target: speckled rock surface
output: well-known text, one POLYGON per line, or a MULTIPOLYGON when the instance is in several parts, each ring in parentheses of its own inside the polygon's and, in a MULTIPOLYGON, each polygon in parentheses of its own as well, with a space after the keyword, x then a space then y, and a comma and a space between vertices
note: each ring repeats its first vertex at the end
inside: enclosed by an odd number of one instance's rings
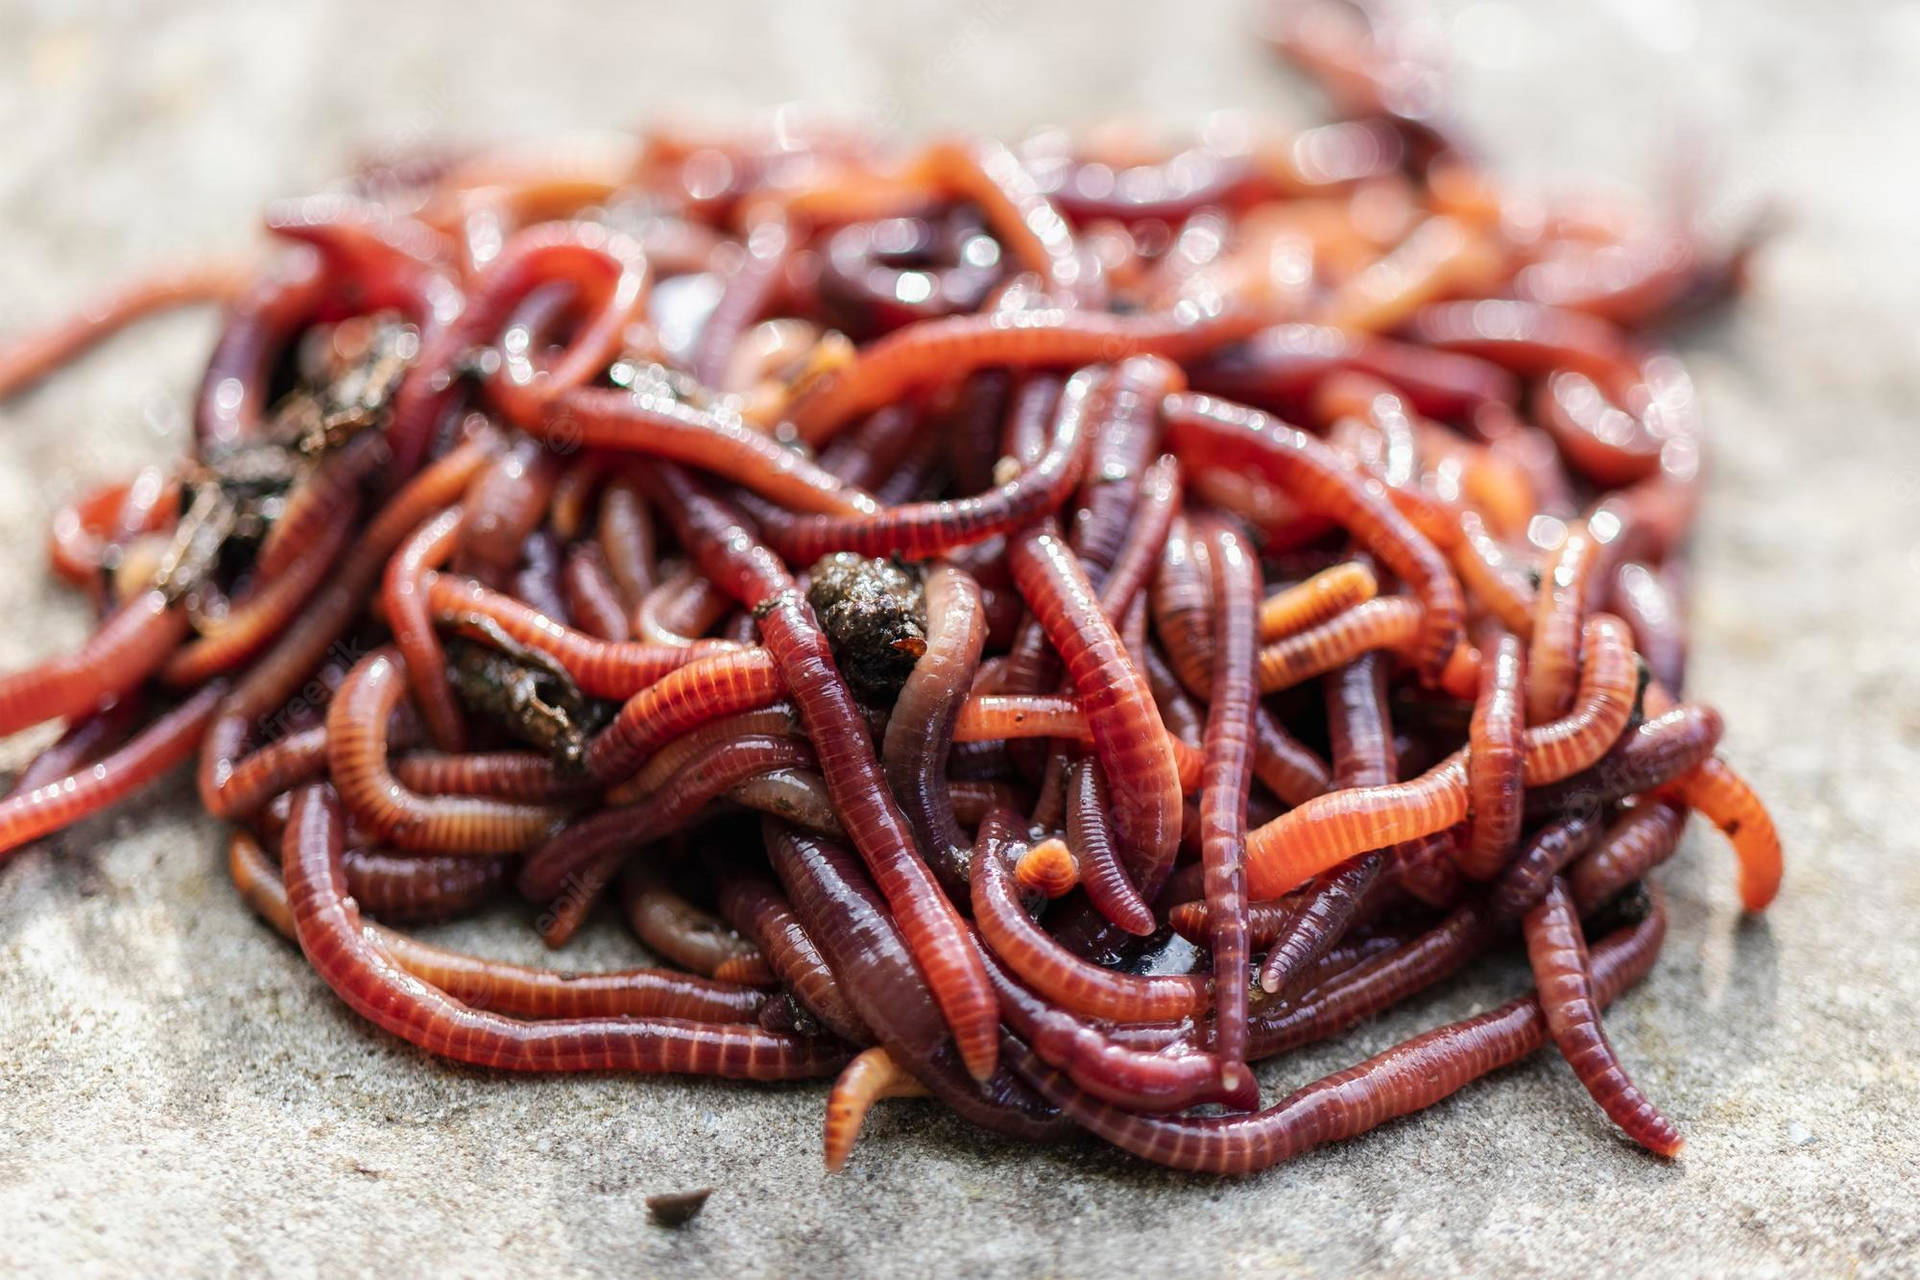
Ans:
MULTIPOLYGON (((1920 1265, 1920 836, 1912 819, 1920 745, 1920 249, 1914 216, 1920 8, 1848 0, 1814 10, 1783 0, 1613 0, 1564 18, 1514 0, 1444 4, 1472 121, 1509 173, 1599 175, 1662 192, 1679 172, 1743 208, 1771 195, 1785 219, 1743 309, 1687 337, 1716 445, 1694 600, 1697 690, 1726 711, 1730 751, 1772 800, 1791 858, 1783 899, 1764 921, 1741 921, 1724 847, 1699 834, 1667 875, 1676 918, 1661 966, 1609 1019, 1624 1058, 1692 1139, 1677 1166, 1644 1159, 1607 1131, 1564 1067, 1545 1055, 1415 1118, 1244 1182, 1174 1177, 1083 1144, 1031 1151, 980 1138, 921 1103, 885 1104, 845 1175, 823 1176, 817 1149, 822 1090, 628 1079, 520 1081, 444 1066, 368 1030, 235 900, 221 870, 219 833, 179 786, 28 850, 0 871, 0 1263, 5 1272, 545 1275, 1428 1274, 1912 1274, 1920 1265), (701 1219, 674 1233, 646 1222, 646 1194, 708 1184, 720 1187, 701 1219)), ((246 236, 261 202, 318 183, 368 143, 617 126, 662 115, 731 117, 792 99, 910 132, 1131 116, 1186 120, 1219 105, 1308 120, 1313 106, 1244 39, 1240 4, 1054 6, 904 0, 856 13, 811 5, 700 5, 94 4, 0 3, 0 331, 51 315, 129 269, 246 236)), ((0 577, 0 663, 11 666, 74 642, 85 616, 47 585, 39 555, 50 506, 93 480, 175 455, 208 321, 183 317, 116 341, 72 375, 0 411, 0 532, 20 561, 0 577)), ((1423 1025, 1487 1006, 1523 980, 1507 962, 1331 1046, 1263 1070, 1269 1091, 1356 1059, 1423 1025)), ((448 934, 518 958, 539 952, 522 919, 508 911, 448 934)), ((634 946, 604 927, 578 948, 580 964, 633 962, 634 946)))

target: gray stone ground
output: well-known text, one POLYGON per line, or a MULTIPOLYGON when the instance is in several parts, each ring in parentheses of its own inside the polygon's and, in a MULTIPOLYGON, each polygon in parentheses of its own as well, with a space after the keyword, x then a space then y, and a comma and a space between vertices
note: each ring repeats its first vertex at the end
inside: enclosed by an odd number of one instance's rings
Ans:
MULTIPOLYGON (((822 1090, 630 1079, 520 1081, 444 1066, 368 1030, 235 901, 221 870, 218 833, 179 787, 42 844, 0 873, 0 1268, 42 1272, 649 1274, 1621 1273, 1904 1274, 1920 1265, 1920 1057, 1914 768, 1920 743, 1920 594, 1920 302, 1914 209, 1920 9, 1911 4, 1616 0, 1564 16, 1512 0, 1444 4, 1472 119, 1510 172, 1530 177, 1596 174, 1659 193, 1683 174, 1736 210, 1771 196, 1787 219, 1742 310, 1687 337, 1717 442, 1695 596, 1697 688, 1727 712, 1730 751, 1769 796, 1791 852, 1784 897, 1764 922, 1738 917, 1726 850, 1701 836, 1669 873, 1676 923, 1661 967, 1610 1019, 1625 1059, 1692 1137, 1677 1167, 1642 1158, 1607 1131, 1563 1066, 1544 1057, 1370 1137, 1239 1183, 1173 1176, 1080 1144, 1034 1152, 979 1138, 919 1103, 883 1106, 848 1173, 828 1179, 817 1161, 822 1090), (671 1234, 646 1223, 645 1194, 710 1183, 721 1188, 696 1226, 671 1234)), ((908 1, 850 13, 807 5, 406 6, 390 3, 186 6, 128 0, 69 16, 33 0, 0 0, 0 330, 29 324, 144 263, 234 244, 265 199, 316 184, 367 142, 544 134, 676 115, 725 118, 791 99, 909 130, 1086 121, 1113 113, 1188 121, 1213 106, 1246 106, 1302 121, 1312 105, 1243 39, 1240 4, 1074 7, 908 1)), ((50 506, 87 483, 175 453, 207 322, 183 318, 117 341, 75 374, 0 412, 0 532, 23 562, 0 578, 0 661, 10 666, 74 642, 85 619, 38 568, 50 506)), ((1263 1077, 1274 1090, 1497 999, 1520 979, 1510 964, 1263 1077)), ((510 913, 448 934, 526 959, 538 953, 524 922, 510 913)), ((634 949, 608 927, 580 947, 580 963, 633 962, 634 949)))

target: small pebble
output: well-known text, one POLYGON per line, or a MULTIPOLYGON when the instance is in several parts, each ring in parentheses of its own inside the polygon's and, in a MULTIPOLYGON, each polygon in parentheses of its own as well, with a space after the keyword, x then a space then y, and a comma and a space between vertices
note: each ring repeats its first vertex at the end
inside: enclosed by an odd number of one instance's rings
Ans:
POLYGON ((685 1225, 699 1214, 715 1188, 707 1187, 699 1189, 668 1193, 647 1197, 644 1204, 656 1225, 673 1228, 685 1225))

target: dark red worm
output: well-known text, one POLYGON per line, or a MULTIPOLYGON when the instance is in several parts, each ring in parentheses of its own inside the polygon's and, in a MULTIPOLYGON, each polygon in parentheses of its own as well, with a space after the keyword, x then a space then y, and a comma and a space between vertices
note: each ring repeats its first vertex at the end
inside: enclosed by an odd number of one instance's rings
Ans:
POLYGON ((1641 1093, 1625 1073, 1601 1025, 1595 981, 1584 936, 1564 881, 1556 877, 1539 903, 1526 912, 1524 933, 1538 991, 1538 1004, 1544 1014, 1550 1036, 1590 1094, 1612 1120, 1634 1140, 1656 1154, 1670 1158, 1678 1154, 1684 1141, 1678 1130, 1641 1093))
MULTIPOLYGON (((1387 851, 1371 849, 1305 883, 1273 929, 1259 977, 1262 988, 1272 994, 1287 988, 1347 931, 1390 864, 1387 851)), ((1385 699, 1385 668, 1378 655, 1367 655, 1340 669, 1326 680, 1329 732, 1335 761, 1330 786, 1341 788, 1384 785, 1396 776, 1396 757, 1385 699)))
POLYGON ((1246 1023, 1249 982, 1245 871, 1242 863, 1252 771, 1254 709, 1259 703, 1254 673, 1261 577, 1251 546, 1231 526, 1218 522, 1206 530, 1213 600, 1214 659, 1207 720, 1201 798, 1202 854, 1216 996, 1213 1048, 1228 1064, 1246 1061, 1246 1023))
POLYGON ((1745 906, 1763 908, 1782 882, 1781 836, 1751 785, 1718 755, 1718 716, 1674 699, 1687 647, 1679 595, 1702 488, 1700 398, 1652 326, 1736 281, 1748 241, 1723 252, 1684 229, 1543 199, 1523 217, 1463 149, 1426 56, 1384 19, 1321 0, 1289 0, 1265 34, 1355 117, 1303 132, 1163 147, 1143 137, 941 140, 914 150, 789 120, 775 139, 652 130, 628 160, 482 152, 409 162, 267 214, 276 252, 256 270, 163 272, 85 316, 0 351, 2 396, 146 312, 207 297, 232 300, 195 397, 193 457, 86 490, 55 513, 50 558, 101 619, 77 653, 0 680, 0 735, 50 721, 44 748, 0 804, 0 851, 11 851, 149 785, 198 749, 202 806, 243 829, 230 848, 236 884, 360 1013, 437 1054, 526 1070, 621 1068, 791 1078, 846 1068, 828 1095, 827 1160, 838 1168, 875 1100, 928 1092, 969 1121, 1024 1139, 1056 1139, 1077 1122, 1132 1151, 1187 1168, 1245 1172, 1424 1105, 1554 1037, 1613 1115, 1656 1151, 1678 1140, 1631 1092, 1599 1033, 1598 1006, 1653 959, 1660 914, 1580 957, 1581 915, 1631 918, 1694 809, 1729 837, 1745 906), (1490 954, 1514 951, 1526 918, 1544 994, 1428 1034, 1252 1115, 1259 1093, 1246 1064, 1352 1029, 1490 954), (595 905, 622 882, 632 931, 677 968, 578 975, 447 952, 386 927, 456 917, 515 892, 549 946, 616 916, 595 905), (252 836, 283 848, 283 889, 252 836))
POLYGON ((992 1076, 998 1049, 992 998, 981 959, 914 845, 907 824, 888 792, 866 728, 822 634, 783 564, 746 528, 741 517, 693 487, 683 475, 663 466, 653 474, 654 496, 674 522, 684 544, 696 552, 709 576, 754 613, 761 635, 805 723, 843 827, 899 919, 903 934, 956 1038, 961 1055, 976 1080, 992 1076))
POLYGON ((706 1074, 764 1080, 806 1078, 835 1069, 846 1055, 835 1043, 767 1032, 745 1023, 690 1022, 683 1019, 587 1016, 531 1022, 473 1007, 407 972, 389 952, 365 936, 343 875, 343 812, 324 784, 310 784, 297 791, 285 838, 284 866, 287 899, 300 946, 321 977, 354 1010, 383 1029, 440 1056, 497 1069, 538 1072, 596 1070, 706 1074))
MULTIPOLYGON (((1036 1086, 1075 1120, 1116 1145, 1157 1163, 1198 1172, 1244 1174, 1265 1168, 1315 1147, 1362 1133, 1390 1119, 1427 1107, 1492 1071, 1518 1061, 1540 1048, 1549 1035, 1539 1000, 1527 995, 1483 1014, 1431 1031, 1306 1087, 1253 1116, 1210 1119, 1157 1119, 1134 1115, 1077 1096, 1049 1071, 1020 1064, 1036 1086)), ((1657 913, 1595 949, 1594 1002, 1605 1005, 1649 970, 1664 939, 1666 917, 1657 913)))

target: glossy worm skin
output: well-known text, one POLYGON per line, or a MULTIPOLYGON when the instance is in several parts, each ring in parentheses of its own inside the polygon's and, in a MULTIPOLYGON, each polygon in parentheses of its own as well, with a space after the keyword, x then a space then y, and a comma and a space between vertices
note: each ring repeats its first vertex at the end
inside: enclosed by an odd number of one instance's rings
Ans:
POLYGON ((72 655, 54 659, 24 671, 0 677, 0 733, 9 734, 43 721, 86 713, 121 696, 157 669, 178 646, 189 629, 184 611, 173 606, 159 590, 146 591, 114 612, 88 642, 72 655))
POLYGON ((319 976, 355 1011, 388 1032, 437 1055, 494 1069, 541 1072, 589 1070, 707 1074, 766 1080, 805 1078, 834 1071, 845 1058, 837 1045, 768 1032, 744 1023, 693 1022, 679 1019, 590 1016, 531 1022, 475 1008, 413 975, 362 931, 357 908, 346 893, 342 855, 343 813, 324 784, 310 784, 296 792, 283 852, 287 900, 300 946, 319 976))
POLYGON ((13 396, 126 326, 148 316, 181 306, 228 301, 246 287, 250 275, 244 263, 212 261, 169 270, 117 287, 110 294, 83 307, 70 318, 19 341, 0 346, 0 400, 13 396))
POLYGON ((809 1013, 840 1038, 854 1044, 870 1044, 875 1036, 848 1002, 824 956, 779 893, 779 888, 763 875, 730 870, 722 875, 717 891, 719 908, 729 921, 758 944, 787 990, 809 1013))
POLYGON ((1322 571, 1307 579, 1269 595, 1262 601, 1259 612, 1260 639, 1266 642, 1282 639, 1325 622, 1378 595, 1378 582, 1372 570, 1362 563, 1350 561, 1322 571))
POLYGON ((1021 903, 1003 852, 992 847, 991 837, 983 834, 983 846, 976 846, 972 869, 972 904, 977 924, 988 946, 1019 978, 1056 1004, 1076 1012, 1113 1021, 1146 1022, 1187 1016, 1207 1007, 1212 985, 1203 979, 1180 977, 1136 977, 1112 972, 1074 956, 1029 919, 1021 903))
POLYGON ((781 562, 750 533, 739 516, 693 487, 683 475, 663 467, 653 475, 654 496, 664 505, 685 543, 701 557, 710 577, 753 610, 760 634, 817 748, 820 766, 844 829, 898 917, 906 940, 949 1022, 968 1070, 978 1081, 993 1076, 998 1049, 992 998, 980 956, 962 930, 959 917, 914 847, 908 826, 886 787, 867 729, 833 660, 828 643, 781 562))
MULTIPOLYGON (((542 969, 482 959, 429 944, 370 922, 362 922, 363 935, 409 973, 469 1007, 532 1020, 634 1017, 662 1017, 698 1022, 731 1023, 753 1020, 765 999, 762 994, 665 970, 635 969, 586 974, 542 969)), ((292 940, 296 930, 285 887, 257 841, 244 832, 236 832, 229 846, 229 871, 244 901, 278 931, 292 940)))
POLYGON ((1668 801, 1656 800, 1636 805, 1610 824, 1595 846, 1578 858, 1567 872, 1568 886, 1582 915, 1602 905, 1674 854, 1685 829, 1688 809, 1668 801))
POLYGON ((1541 901, 1525 914, 1524 932, 1538 993, 1550 1036, 1595 1101, 1628 1136, 1657 1155, 1670 1158, 1678 1154, 1684 1141, 1677 1129, 1642 1094, 1625 1073, 1601 1025, 1588 949, 1565 882, 1555 877, 1541 901))
POLYGON ((885 1048, 876 1046, 857 1054, 836 1078, 827 1098, 822 1142, 825 1167, 829 1173, 840 1172, 849 1158, 868 1111, 881 1098, 928 1097, 929 1089, 891 1057, 885 1048))
POLYGON ((942 561, 926 572, 924 587, 928 625, 925 651, 917 658, 896 699, 882 742, 881 757, 888 783, 929 862, 949 892, 958 895, 967 884, 966 863, 971 847, 954 813, 948 769, 955 724, 979 666, 986 638, 987 625, 978 582, 958 567, 942 561))
POLYGON ((1780 831, 1727 757, 1714 711, 1682 701, 1688 541, 1703 495, 1701 396, 1659 338, 1675 315, 1735 285, 1753 237, 1712 244, 1692 225, 1544 193, 1514 202, 1461 141, 1430 52, 1386 16, 1328 0, 1287 0, 1262 18, 1267 43, 1315 76, 1344 119, 1288 137, 1256 121, 1170 146, 1131 128, 1002 143, 953 135, 914 148, 798 120, 732 133, 655 128, 613 145, 407 156, 266 212, 271 251, 255 266, 156 274, 80 318, 0 348, 2 397, 144 313, 216 296, 229 304, 195 392, 190 456, 89 487, 54 511, 49 559, 99 620, 76 652, 0 678, 0 736, 41 725, 48 741, 0 800, 0 857, 124 798, 195 754, 202 808, 239 828, 228 851, 237 889, 361 1016, 439 1055, 518 1070, 672 1070, 775 1080, 827 1075, 826 1158, 840 1167, 875 1101, 923 1091, 973 1125, 1036 1142, 1081 1129, 1180 1168, 1244 1173, 1423 1106, 1553 1038, 1607 1110, 1657 1152, 1678 1142, 1627 1084, 1599 1029, 1598 1007, 1650 964, 1664 928, 1653 875, 1698 810, 1732 842, 1744 906, 1764 908, 1782 880, 1780 831), (1504 964, 1529 948, 1542 993, 1418 1038, 1264 1109, 1248 1064, 1356 1028, 1486 957, 1504 964), (402 922, 451 920, 507 898, 550 948, 600 926, 634 935, 669 967, 594 974, 494 962, 395 933, 402 922), (1581 918, 1640 920, 1583 957, 1581 918))
POLYGON ((922 557, 953 550, 1017 528, 1058 507, 1085 475, 1093 437, 1088 420, 1093 380, 1079 377, 1068 384, 1048 447, 1031 466, 985 495, 930 503, 905 503, 868 516, 790 518, 774 508, 763 516, 771 542, 789 562, 806 564, 829 552, 848 551, 870 556, 922 557))
MULTIPOLYGON (((1270 932, 1268 954, 1260 969, 1260 986, 1271 994, 1288 988, 1349 929, 1390 864, 1386 851, 1372 849, 1304 883, 1295 902, 1286 904, 1270 932)), ((1337 789, 1388 785, 1398 772, 1385 696, 1385 665, 1378 655, 1366 655, 1342 668, 1324 683, 1334 764, 1331 785, 1337 789)))
POLYGON ((851 1005, 894 1057, 915 1074, 937 1098, 971 1120, 996 1131, 1033 1140, 1053 1136, 1065 1126, 1001 1065, 984 1082, 970 1077, 954 1059, 943 1020, 897 928, 887 916, 882 897, 865 878, 855 858, 834 843, 807 836, 768 820, 766 827, 770 857, 798 917, 827 958, 851 1005))
POLYGON ((488 854, 518 852, 534 846, 566 817, 565 806, 507 801, 478 796, 423 796, 408 789, 394 776, 389 759, 388 723, 405 692, 406 669, 395 651, 384 651, 367 656, 348 673, 327 712, 328 768, 345 806, 376 835, 400 848, 429 853, 488 854))
MULTIPOLYGON (((1592 642, 1577 704, 1566 717, 1528 729, 1523 736, 1522 771, 1529 811, 1553 812, 1571 802, 1605 803, 1670 782, 1709 755, 1721 729, 1712 710, 1685 705, 1620 737, 1632 709, 1631 651, 1625 648, 1625 627, 1604 614, 1590 621, 1587 632, 1592 642)), ((1254 832, 1248 841, 1249 881, 1255 898, 1274 897, 1313 875, 1361 852, 1438 833, 1466 819, 1471 811, 1470 749, 1462 749, 1414 780, 1317 797, 1254 832)))
POLYGON ((1114 792, 1114 826, 1124 848, 1136 860, 1133 869, 1143 896, 1155 893, 1170 869, 1179 833, 1180 789, 1172 752, 1158 711, 1138 670, 1129 662, 1116 632, 1100 608, 1083 571, 1065 544, 1055 534, 1029 530, 1013 537, 1008 549, 1016 584, 1061 657, 1079 695, 1102 771, 1114 792))
POLYGON ((223 685, 215 681, 140 731, 124 745, 93 764, 80 767, 70 775, 0 799, 0 863, 24 844, 102 810, 149 784, 193 756, 226 691, 223 685))
POLYGON ((443 565, 451 556, 466 519, 463 508, 450 507, 427 520, 406 539, 387 566, 380 596, 396 647, 406 661, 412 696, 435 744, 443 751, 456 752, 464 749, 467 735, 464 716, 446 676, 446 661, 425 596, 424 574, 443 565))
POLYGON ((1257 314, 1233 309, 1191 317, 1175 313, 1126 316, 1045 308, 926 321, 883 339, 862 351, 856 364, 796 406, 791 421, 801 439, 816 445, 832 437, 849 419, 898 400, 916 383, 934 379, 949 380, 988 366, 1072 366, 1137 354, 1153 354, 1179 361, 1243 337, 1260 327, 1257 314))
POLYGON ((1470 750, 1467 771, 1471 811, 1467 841, 1458 860, 1462 870, 1476 879, 1490 879, 1505 863, 1521 831, 1527 671, 1525 654, 1517 637, 1502 634, 1482 668, 1479 695, 1474 704, 1470 727, 1470 750))
POLYGON ((512 878, 509 860, 385 853, 375 850, 349 850, 346 857, 347 886, 364 912, 386 922, 435 921, 462 916, 491 899, 512 878))
POLYGON ((1113 924, 1139 937, 1149 936, 1156 927, 1154 912, 1120 860, 1108 815, 1112 804, 1096 763, 1083 759, 1069 765, 1065 804, 1066 849, 1089 903, 1113 924))
POLYGON ((1206 730, 1201 795, 1202 857, 1216 993, 1214 1049, 1224 1061, 1244 1063, 1247 1048, 1245 1033, 1249 980, 1245 873, 1242 860, 1247 828, 1247 804, 1252 777, 1253 719, 1258 700, 1254 677, 1260 571, 1251 546, 1231 527, 1221 522, 1206 530, 1213 600, 1214 659, 1206 730))
POLYGON ((1339 522, 1421 596, 1422 613, 1417 659, 1425 676, 1435 680, 1461 638, 1465 604, 1449 568, 1436 549, 1405 520, 1385 497, 1354 476, 1319 441, 1273 418, 1204 396, 1171 396, 1167 406, 1169 440, 1177 453, 1186 454, 1189 467, 1242 465, 1255 468, 1271 482, 1294 494, 1304 505, 1339 522))
MULTIPOLYGON (((1546 1018, 1538 1001, 1528 995, 1483 1014, 1429 1032, 1299 1090, 1265 1110, 1245 1118, 1159 1120, 1131 1115, 1074 1095, 1057 1076, 1041 1068, 1028 1072, 1038 1088, 1080 1123, 1116 1145, 1146 1159, 1175 1168, 1198 1172, 1244 1174, 1266 1168, 1321 1144, 1346 1138, 1430 1105, 1492 1071, 1527 1057, 1547 1040, 1546 1018)), ((1606 1004, 1650 969, 1664 938, 1665 918, 1657 915, 1595 949, 1594 1002, 1606 1004)))

